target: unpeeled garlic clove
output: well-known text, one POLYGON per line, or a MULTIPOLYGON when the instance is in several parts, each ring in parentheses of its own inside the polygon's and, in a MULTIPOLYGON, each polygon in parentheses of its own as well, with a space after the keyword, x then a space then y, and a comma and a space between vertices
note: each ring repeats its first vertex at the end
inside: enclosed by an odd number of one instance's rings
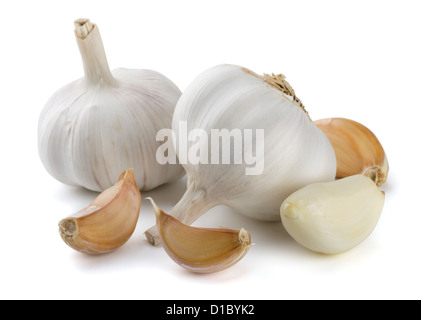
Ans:
POLYGON ((59 221, 59 231, 64 242, 74 249, 81 252, 94 255, 109 252, 118 248, 127 242, 135 230, 138 220, 141 203, 141 195, 137 185, 133 169, 128 169, 122 173, 118 179, 116 184, 102 192, 90 205, 67 218, 59 221))
POLYGON ((233 265, 242 259, 246 254, 252 245, 250 235, 245 229, 237 230, 223 229, 201 228, 189 226, 182 223, 177 219, 161 210, 151 198, 146 198, 152 202, 154 211, 156 215, 156 222, 162 242, 162 245, 167 253, 176 263, 190 271, 198 273, 211 273, 223 270, 233 265))
POLYGON ((377 224, 381 214, 385 198, 384 194, 371 179, 363 175, 356 175, 331 182, 311 184, 297 191, 288 197, 281 206, 281 219, 286 230, 299 244, 313 251, 328 254, 338 254, 349 250, 359 244, 371 234, 377 224))
POLYGON ((387 178, 389 167, 388 161, 384 150, 381 144, 373 132, 363 125, 353 120, 342 118, 329 118, 315 121, 316 126, 323 131, 330 141, 334 149, 337 161, 337 167, 336 178, 342 178, 358 174, 363 174, 369 177, 379 186, 385 183, 387 178))

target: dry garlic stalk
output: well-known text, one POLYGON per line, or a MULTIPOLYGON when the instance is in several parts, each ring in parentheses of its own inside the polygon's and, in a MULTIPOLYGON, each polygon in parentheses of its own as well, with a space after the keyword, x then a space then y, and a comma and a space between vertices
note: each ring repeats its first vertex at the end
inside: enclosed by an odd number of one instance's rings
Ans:
POLYGON ((121 246, 127 242, 135 230, 138 220, 141 203, 141 196, 137 186, 133 170, 129 169, 121 174, 116 184, 110 188, 101 193, 90 205, 69 217, 59 222, 59 231, 64 242, 74 249, 81 252, 94 255, 109 252, 121 246))
POLYGON ((349 250, 359 244, 370 235, 375 228, 380 217, 384 203, 385 195, 372 180, 364 175, 356 175, 330 182, 311 184, 297 191, 288 197, 281 206, 281 219, 286 230, 295 240, 303 246, 313 251, 326 254, 338 254, 349 250))
POLYGON ((244 257, 252 245, 250 234, 244 229, 238 230, 222 229, 200 228, 188 226, 182 223, 170 215, 160 209, 151 198, 146 198, 151 201, 156 215, 157 224, 163 247, 169 256, 179 265, 193 272, 200 273, 211 273, 223 270, 235 264, 244 257))
POLYGON ((341 178, 359 174, 363 174, 369 177, 379 186, 385 183, 387 178, 389 167, 388 161, 384 149, 374 133, 363 125, 355 121, 342 118, 329 118, 315 121, 316 126, 324 132, 330 141, 335 151, 337 162, 337 168, 336 177, 341 178))

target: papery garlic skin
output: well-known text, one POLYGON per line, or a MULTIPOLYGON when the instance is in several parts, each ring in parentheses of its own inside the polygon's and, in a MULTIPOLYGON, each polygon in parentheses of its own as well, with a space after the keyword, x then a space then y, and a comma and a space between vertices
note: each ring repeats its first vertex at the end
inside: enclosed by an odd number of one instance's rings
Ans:
POLYGON ((39 154, 43 164, 49 173, 58 180, 68 185, 81 186, 94 191, 102 191, 112 186, 120 173, 128 168, 133 168, 136 175, 136 181, 140 190, 150 190, 160 185, 177 179, 185 174, 181 165, 161 165, 156 160, 156 151, 160 144, 156 139, 156 133, 160 130, 171 126, 172 114, 181 92, 174 83, 160 73, 150 70, 117 69, 110 72, 98 28, 87 20, 76 20, 76 39, 80 49, 85 71, 84 77, 69 84, 56 92, 48 101, 39 118, 38 140, 39 154))
POLYGON ((316 126, 324 132, 332 144, 337 158, 337 169, 336 178, 342 178, 358 174, 363 174, 369 177, 379 186, 385 183, 387 179, 389 168, 388 160, 385 152, 380 142, 373 132, 363 125, 353 120, 344 118, 328 118, 315 121, 316 126))
POLYGON ((374 230, 381 215, 385 199, 385 195, 370 178, 363 175, 356 175, 330 182, 311 184, 295 192, 284 201, 280 209, 282 222, 287 232, 301 245, 313 251, 326 254, 337 254, 345 252, 355 247, 367 238, 374 230))
MULTIPOLYGON (((190 224, 206 211, 217 205, 225 205, 246 216, 265 221, 279 220, 279 208, 283 200, 293 192, 310 183, 333 180, 336 172, 336 161, 334 151, 328 139, 314 124, 300 105, 290 97, 249 70, 237 65, 220 65, 209 69, 198 76, 183 93, 177 104, 173 119, 173 131, 178 134, 180 122, 186 122, 189 131, 196 128, 204 129, 210 137, 212 129, 250 129, 254 132, 264 129, 264 171, 259 175, 245 175, 247 163, 235 164, 196 164, 189 163, 183 164, 188 176, 188 189, 183 197, 170 213, 183 223, 190 224)), ((157 243, 157 231, 150 229, 145 233, 151 243, 157 243)), ((195 142, 188 141, 187 148, 190 149, 195 142)), ((234 148, 231 148, 231 159, 234 159, 234 148)), ((176 148, 180 160, 180 148, 176 148)), ((209 145, 209 155, 213 151, 209 145)))

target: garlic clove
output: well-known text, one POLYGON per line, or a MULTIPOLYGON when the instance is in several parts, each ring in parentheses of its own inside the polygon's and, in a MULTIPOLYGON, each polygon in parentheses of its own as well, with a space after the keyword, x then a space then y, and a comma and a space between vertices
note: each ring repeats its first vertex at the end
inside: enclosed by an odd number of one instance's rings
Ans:
POLYGON ((141 196, 136 181, 133 169, 128 169, 121 174, 116 184, 103 192, 88 206, 69 217, 59 222, 59 231, 64 242, 72 248, 83 253, 95 255, 109 252, 118 248, 127 242, 135 230, 138 220, 141 203, 141 196))
POLYGON ((326 254, 336 254, 345 252, 356 246, 368 237, 375 228, 380 217, 384 203, 385 195, 370 178, 363 175, 355 175, 353 176, 330 182, 311 184, 295 192, 284 201, 280 209, 282 222, 288 233, 301 245, 313 251, 326 254))
POLYGON ((176 263, 190 271, 198 273, 211 273, 223 270, 235 264, 243 258, 252 246, 250 234, 244 229, 239 230, 221 229, 201 228, 189 226, 182 223, 177 219, 161 210, 151 198, 147 198, 152 203, 156 218, 157 224, 163 247, 167 253, 176 263))
POLYGON ((353 120, 342 118, 329 118, 315 121, 316 126, 323 131, 330 141, 334 149, 337 161, 337 167, 336 178, 342 178, 358 174, 363 174, 371 178, 379 186, 385 183, 387 178, 389 167, 388 161, 384 150, 381 144, 373 132, 363 125, 353 120))

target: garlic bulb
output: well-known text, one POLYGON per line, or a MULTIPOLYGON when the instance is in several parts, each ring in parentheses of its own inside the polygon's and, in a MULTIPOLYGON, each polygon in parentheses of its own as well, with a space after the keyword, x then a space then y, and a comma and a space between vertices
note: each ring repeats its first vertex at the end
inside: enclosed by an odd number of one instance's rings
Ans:
POLYGON ((330 182, 311 184, 295 192, 284 201, 281 208, 281 219, 286 230, 295 240, 303 246, 313 251, 326 254, 336 254, 348 251, 366 239, 372 232, 377 224, 381 214, 385 198, 384 194, 371 179, 363 175, 356 175, 330 182))
POLYGON ((161 129, 170 127, 173 111, 181 93, 175 84, 158 72, 147 70, 118 69, 110 72, 98 27, 85 18, 75 21, 75 34, 82 58, 85 72, 84 77, 69 84, 56 92, 48 101, 39 118, 38 143, 40 157, 47 171, 58 180, 68 185, 81 186, 94 191, 102 191, 112 186, 121 173, 128 168, 134 168, 137 185, 142 190, 148 190, 181 177, 185 173, 181 165, 161 165, 156 160, 156 151, 160 144, 156 139, 156 133, 161 129))
MULTIPOLYGON (((200 74, 183 93, 177 104, 173 119, 174 143, 178 156, 188 175, 188 187, 186 193, 170 213, 183 223, 190 224, 206 211, 217 205, 225 205, 246 216, 265 221, 279 220, 279 208, 285 198, 298 189, 310 183, 333 180, 336 172, 336 161, 334 151, 328 139, 312 122, 300 101, 282 75, 269 75, 259 76, 247 69, 234 65, 218 65, 200 74), (193 137, 187 141, 181 137, 185 128, 193 137), (228 139, 219 144, 222 132, 228 133, 228 139), (192 156, 197 155, 201 161, 192 156)), ((152 244, 160 244, 156 226, 147 231, 145 235, 152 244)))
POLYGON ((389 168, 388 161, 383 147, 374 133, 362 124, 352 120, 343 118, 329 118, 315 121, 316 126, 324 132, 332 144, 337 158, 337 169, 336 178, 342 178, 358 174, 364 174, 369 177, 379 186, 385 183, 387 179, 389 168))

